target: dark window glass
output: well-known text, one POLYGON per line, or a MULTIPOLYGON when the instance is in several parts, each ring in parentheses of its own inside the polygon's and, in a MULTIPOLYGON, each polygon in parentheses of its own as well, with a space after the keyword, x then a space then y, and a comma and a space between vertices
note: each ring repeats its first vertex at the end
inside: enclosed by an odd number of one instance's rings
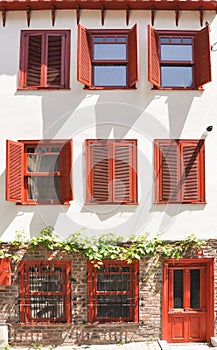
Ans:
POLYGON ((190 307, 193 308, 200 308, 200 270, 196 270, 196 269, 190 271, 190 307))
POLYGON ((174 270, 174 309, 177 308, 183 308, 183 270, 174 270))
POLYGON ((60 188, 61 178, 56 176, 32 176, 27 178, 28 180, 28 199, 33 200, 54 200, 61 201, 61 193, 60 188))

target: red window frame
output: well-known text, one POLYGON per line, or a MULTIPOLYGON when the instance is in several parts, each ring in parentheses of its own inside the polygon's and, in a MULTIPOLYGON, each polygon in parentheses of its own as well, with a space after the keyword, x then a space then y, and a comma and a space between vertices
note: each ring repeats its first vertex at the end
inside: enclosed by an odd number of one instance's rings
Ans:
MULTIPOLYGON (((72 168, 72 140, 27 140, 15 141, 7 140, 6 147, 6 200, 16 202, 20 204, 68 204, 73 199, 71 174, 72 168), (54 155, 60 156, 60 167, 59 171, 47 172, 35 171, 33 172, 29 171, 27 163, 28 152, 28 148, 35 148, 37 153, 37 148, 42 149, 40 148, 48 148, 52 147, 61 149, 56 153, 51 153, 54 155), (34 177, 46 177, 50 176, 60 179, 60 198, 37 199, 30 199, 28 195, 28 178, 34 177)), ((42 157, 48 154, 40 151, 38 153, 42 157)))
POLYGON ((165 140, 155 140, 154 143, 155 167, 155 203, 205 203, 205 147, 204 140, 171 140, 167 139, 165 140))
POLYGON ((210 27, 208 26, 199 31, 185 31, 163 30, 155 30, 150 24, 148 27, 148 61, 149 65, 148 76, 149 81, 153 84, 154 88, 161 89, 202 89, 204 84, 211 81, 211 69, 210 46, 210 39, 209 37, 210 27), (191 87, 163 87, 161 84, 161 66, 167 64, 166 62, 162 62, 160 58, 160 42, 159 38, 163 36, 174 37, 192 37, 193 41, 192 45, 193 49, 193 62, 186 61, 178 62, 180 61, 172 62, 168 62, 171 65, 177 65, 181 66, 190 65, 192 66, 193 74, 193 83, 191 87))
POLYGON ((86 204, 112 204, 116 203, 123 204, 138 204, 137 193, 137 140, 118 140, 110 139, 108 140, 104 139, 94 140, 86 140, 86 181, 87 185, 86 194, 86 204))
POLYGON ((111 29, 103 30, 93 29, 89 30, 79 24, 78 27, 78 56, 77 63, 78 61, 77 74, 77 80, 85 85, 86 88, 93 89, 116 89, 135 88, 135 83, 139 80, 138 65, 138 46, 137 23, 129 30, 116 30, 111 29), (93 58, 93 43, 92 38, 95 36, 105 37, 118 36, 127 36, 127 43, 126 41, 127 48, 127 56, 126 61, 116 61, 112 60, 104 61, 96 61, 99 63, 105 65, 122 65, 126 66, 127 75, 126 78, 126 86, 94 86, 93 77, 93 67, 96 62, 93 58))
POLYGON ((71 261, 64 260, 58 261, 31 260, 29 261, 20 261, 19 264, 20 288, 20 322, 23 323, 71 323, 71 284, 70 280, 71 272, 71 261), (36 309, 42 307, 46 308, 49 303, 50 297, 52 302, 59 299, 63 300, 61 305, 63 312, 60 317, 42 317, 48 310, 41 312, 42 308, 38 313, 39 315, 35 318, 36 309), (55 283, 55 277, 58 284, 58 288, 52 291, 48 287, 46 292, 44 289, 43 283, 55 283), (33 300, 38 297, 40 301, 35 304, 33 300), (41 289, 41 291, 35 290, 33 289, 41 289), (49 280, 45 280, 47 276, 49 280), (57 272, 59 268, 61 271, 57 272), (53 282, 46 282, 51 280, 53 282))
POLYGON ((20 49, 20 64, 19 73, 18 90, 35 89, 65 89, 69 88, 70 64, 70 30, 21 30, 20 49))
MULTIPOLYGON (((93 262, 89 261, 87 262, 88 280, 88 322, 92 323, 95 322, 109 322, 113 321, 124 322, 132 322, 137 323, 139 320, 139 278, 138 280, 139 272, 139 260, 134 260, 130 263, 125 261, 113 260, 104 260, 102 265, 98 268, 93 262), (109 298, 110 297, 121 297, 119 296, 127 297, 129 301, 129 314, 124 316, 120 315, 116 317, 112 316, 105 315, 104 317, 98 315, 98 309, 100 306, 100 302, 99 300, 100 296, 109 298), (97 281, 99 275, 106 275, 106 283, 108 284, 108 274, 115 275, 129 275, 129 290, 111 290, 113 288, 108 288, 109 290, 99 290, 97 281), (128 268, 128 271, 124 272, 124 268, 128 268)), ((116 301, 117 305, 120 303, 116 301)))

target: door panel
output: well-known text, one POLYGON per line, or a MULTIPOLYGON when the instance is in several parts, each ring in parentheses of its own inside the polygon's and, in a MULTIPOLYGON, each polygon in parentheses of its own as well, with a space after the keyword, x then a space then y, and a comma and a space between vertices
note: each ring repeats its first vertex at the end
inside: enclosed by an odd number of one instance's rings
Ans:
POLYGON ((162 339, 165 339, 169 342, 201 342, 208 341, 214 330, 214 324, 213 315, 214 311, 213 300, 213 259, 205 259, 193 259, 167 260, 164 264, 163 275, 163 279, 162 332, 162 339))

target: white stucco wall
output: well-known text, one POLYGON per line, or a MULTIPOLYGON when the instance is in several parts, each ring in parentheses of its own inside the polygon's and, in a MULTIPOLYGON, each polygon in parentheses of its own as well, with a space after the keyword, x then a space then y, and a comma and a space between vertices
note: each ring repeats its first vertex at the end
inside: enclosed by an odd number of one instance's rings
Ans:
MULTIPOLYGON (((84 27, 101 29, 112 28, 130 28, 137 22, 139 26, 139 63, 140 79, 135 90, 119 90, 91 91, 83 89, 83 85, 76 80, 77 72, 77 28, 75 11, 57 11, 55 24, 52 28, 50 11, 32 12, 30 29, 71 29, 70 91, 17 91, 17 85, 19 62, 20 29, 28 29, 25 12, 8 12, 5 29, 0 24, 0 41, 1 45, 0 68, 0 239, 4 241, 12 240, 17 230, 22 230, 31 235, 38 234, 42 228, 48 225, 54 226, 56 231, 64 237, 84 227, 87 234, 117 233, 126 237, 133 233, 148 232, 155 237, 158 233, 162 239, 177 239, 194 233, 200 238, 212 238, 217 237, 216 203, 217 193, 216 177, 217 167, 216 145, 217 125, 216 101, 217 97, 217 51, 211 51, 212 67, 212 82, 204 85, 204 91, 161 91, 151 90, 152 86, 148 81, 147 28, 151 18, 150 11, 131 11, 130 22, 126 27, 126 13, 122 11, 105 11, 105 26, 101 25, 100 11, 90 11, 82 10, 80 22, 84 27), (74 199, 69 206, 36 206, 18 205, 5 201, 5 173, 6 163, 5 152, 6 140, 39 139, 45 138, 73 138, 73 183, 74 199), (85 205, 85 154, 84 141, 89 138, 125 138, 138 140, 138 184, 139 204, 135 206, 125 205, 85 205), (198 139, 205 136, 206 192, 207 205, 177 204, 157 205, 153 204, 154 192, 153 141, 156 138, 171 138, 198 139), (203 133, 208 125, 213 125, 213 131, 207 135, 203 133)), ((155 18, 155 29, 200 30, 199 12, 181 12, 178 29, 175 24, 175 12, 157 11, 155 18)), ((204 12, 204 21, 209 20, 211 27, 210 40, 213 45, 217 40, 217 17, 215 12, 204 12)))

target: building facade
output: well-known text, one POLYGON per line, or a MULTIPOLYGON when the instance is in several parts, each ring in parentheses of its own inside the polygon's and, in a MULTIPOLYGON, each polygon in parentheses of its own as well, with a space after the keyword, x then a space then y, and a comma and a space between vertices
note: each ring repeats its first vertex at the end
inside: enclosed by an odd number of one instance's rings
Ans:
POLYGON ((216 331, 216 310, 217 275, 216 248, 217 233, 215 198, 217 191, 215 176, 217 167, 215 143, 216 125, 215 101, 217 94, 217 51, 216 1, 87 1, 16 0, 0 2, 2 21, 0 28, 1 53, 0 60, 0 170, 0 212, 1 216, 0 237, 2 244, 0 252, 0 322, 8 328, 9 342, 17 344, 73 344, 139 341, 158 338, 173 342, 209 342, 216 331))

